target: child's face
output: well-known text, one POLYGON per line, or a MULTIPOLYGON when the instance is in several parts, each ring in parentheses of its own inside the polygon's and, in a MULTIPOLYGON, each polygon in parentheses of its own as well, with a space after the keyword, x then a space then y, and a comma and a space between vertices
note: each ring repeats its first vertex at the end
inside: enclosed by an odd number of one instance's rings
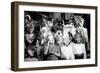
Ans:
POLYGON ((69 36, 67 36, 62 39, 64 39, 64 43, 67 47, 68 46, 72 39, 72 37, 68 35, 69 36))
POLYGON ((57 43, 57 44, 61 45, 63 41, 63 40, 62 36, 58 36, 56 37, 57 43))
POLYGON ((29 22, 26 26, 28 31, 31 33, 34 31, 34 27, 35 23, 34 25, 33 21, 29 22))
POLYGON ((81 20, 80 26, 83 27, 84 23, 84 19, 82 17, 81 20))
POLYGON ((48 34, 48 31, 46 27, 43 27, 41 30, 41 34, 43 38, 46 38, 48 34))
POLYGON ((77 36, 75 39, 77 42, 78 43, 80 43, 81 39, 80 35, 78 33, 77 36))
POLYGON ((50 44, 54 44, 55 41, 53 36, 49 36, 48 39, 50 44))
POLYGON ((57 44, 61 45, 63 41, 62 32, 59 30, 58 30, 55 35, 55 38, 57 42, 57 44))
POLYGON ((29 49, 28 52, 29 56, 34 56, 35 54, 34 50, 29 49))
POLYGON ((25 35, 27 42, 32 43, 34 40, 35 36, 32 32, 32 34, 25 34, 25 35))
POLYGON ((65 37, 67 38, 64 38, 64 42, 66 46, 68 46, 70 42, 70 41, 69 37, 65 37))
POLYGON ((51 27, 53 26, 53 23, 50 21, 48 21, 48 26, 51 27))

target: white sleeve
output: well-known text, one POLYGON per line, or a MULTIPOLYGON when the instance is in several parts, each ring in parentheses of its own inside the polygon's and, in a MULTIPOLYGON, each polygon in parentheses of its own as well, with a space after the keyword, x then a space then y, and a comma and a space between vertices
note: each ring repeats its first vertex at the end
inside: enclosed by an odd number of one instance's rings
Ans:
POLYGON ((76 28, 74 26, 71 31, 72 35, 74 36, 76 33, 76 28))

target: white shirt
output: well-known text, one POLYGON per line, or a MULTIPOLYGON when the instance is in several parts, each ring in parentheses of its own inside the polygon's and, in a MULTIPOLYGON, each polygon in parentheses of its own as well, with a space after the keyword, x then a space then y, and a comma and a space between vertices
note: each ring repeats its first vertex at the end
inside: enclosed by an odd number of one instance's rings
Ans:
POLYGON ((65 46, 65 45, 61 47, 61 51, 63 58, 70 60, 70 59, 74 59, 73 48, 73 43, 71 43, 67 46, 65 46))
POLYGON ((74 44, 73 48, 74 46, 74 54, 82 54, 83 53, 84 55, 85 48, 85 44, 81 43, 83 44, 76 44, 78 43, 74 44))

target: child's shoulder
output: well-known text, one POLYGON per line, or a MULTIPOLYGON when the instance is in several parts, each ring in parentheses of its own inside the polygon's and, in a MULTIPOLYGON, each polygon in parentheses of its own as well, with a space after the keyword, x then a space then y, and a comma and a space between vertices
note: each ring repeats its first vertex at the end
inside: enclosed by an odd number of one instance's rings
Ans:
POLYGON ((80 43, 74 43, 73 45, 78 47, 82 46, 80 47, 84 47, 86 45, 82 43, 78 44, 80 43))
POLYGON ((69 44, 73 45, 76 43, 72 42, 69 44))

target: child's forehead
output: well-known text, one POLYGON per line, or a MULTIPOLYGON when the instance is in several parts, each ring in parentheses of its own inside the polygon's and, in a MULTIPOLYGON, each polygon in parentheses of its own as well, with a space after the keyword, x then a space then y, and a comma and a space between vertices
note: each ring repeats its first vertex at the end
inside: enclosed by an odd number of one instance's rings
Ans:
POLYGON ((81 34, 80 33, 76 33, 76 36, 81 36, 81 34))
POLYGON ((75 38, 81 38, 81 33, 80 35, 79 33, 75 35, 75 38))
POLYGON ((27 36, 34 36, 34 33, 30 33, 32 34, 24 34, 27 36))

